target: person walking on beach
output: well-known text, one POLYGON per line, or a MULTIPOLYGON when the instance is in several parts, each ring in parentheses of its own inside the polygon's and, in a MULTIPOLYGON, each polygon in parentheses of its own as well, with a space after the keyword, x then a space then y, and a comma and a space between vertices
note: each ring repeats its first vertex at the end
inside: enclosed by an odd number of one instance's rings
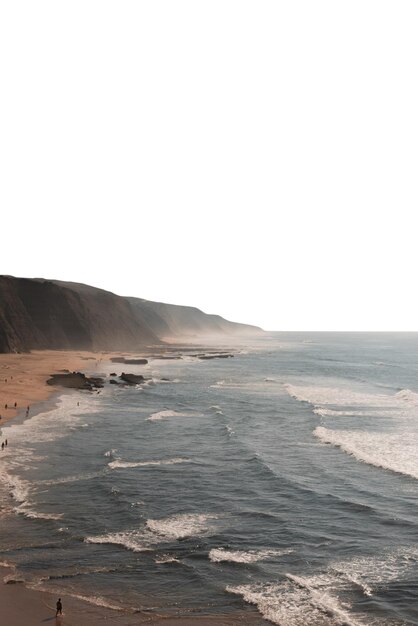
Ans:
POLYGON ((59 598, 56 604, 56 618, 59 614, 62 615, 62 607, 61 598, 59 598))

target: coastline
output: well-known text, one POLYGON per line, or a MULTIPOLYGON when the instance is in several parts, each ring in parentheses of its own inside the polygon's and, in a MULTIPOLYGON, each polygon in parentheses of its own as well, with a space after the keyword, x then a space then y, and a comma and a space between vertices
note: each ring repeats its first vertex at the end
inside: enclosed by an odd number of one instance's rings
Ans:
POLYGON ((58 596, 46 591, 35 590, 25 587, 24 583, 7 584, 2 580, 13 570, 4 564, 0 564, 0 574, 2 578, 0 585, 0 602, 2 618, 2 622, 8 626, 23 626, 29 624, 48 622, 55 624, 66 624, 70 626, 97 626, 104 621, 121 626, 140 626, 144 624, 151 624, 158 626, 236 626, 245 623, 254 626, 261 626, 266 623, 254 607, 247 607, 242 611, 229 614, 209 615, 175 616, 160 614, 153 614, 147 611, 140 613, 125 613, 95 605, 72 596, 62 594, 63 612, 63 618, 55 618, 55 607, 58 596))
MULTIPOLYGON (((0 354, 0 427, 7 424, 14 418, 25 417, 26 407, 30 406, 29 417, 54 408, 56 398, 73 390, 46 384, 46 380, 53 374, 63 370, 88 372, 97 371, 101 363, 109 364, 113 356, 120 356, 121 353, 99 353, 79 351, 35 351, 28 354, 0 354), (5 402, 10 408, 4 409, 5 402), (14 409, 14 401, 18 405, 14 409)), ((169 626, 236 626, 243 623, 250 623, 255 626, 266 624, 255 607, 246 606, 242 611, 237 611, 222 615, 190 615, 176 616, 145 611, 141 613, 129 613, 121 612, 69 595, 62 594, 65 624, 81 626, 94 626, 104 620, 123 626, 138 625, 148 623, 169 626)), ((3 561, 0 565, 0 603, 3 620, 9 626, 20 626, 28 623, 28 614, 32 623, 49 621, 61 625, 61 618, 55 619, 55 604, 58 598, 49 591, 27 587, 25 582, 14 579, 14 569, 12 564, 3 561)), ((144 356, 151 356, 151 350, 144 350, 144 356)), ((171 352, 177 348, 171 347, 163 351, 171 352)), ((159 351, 153 350, 153 356, 159 351)))
POLYGON ((57 388, 46 384, 46 380, 53 374, 62 370, 77 371, 87 369, 91 369, 93 364, 97 366, 101 359, 106 357, 101 353, 81 351, 34 351, 30 353, 0 353, 0 427, 17 415, 23 415, 29 405, 31 415, 39 411, 34 406, 50 398, 57 388))

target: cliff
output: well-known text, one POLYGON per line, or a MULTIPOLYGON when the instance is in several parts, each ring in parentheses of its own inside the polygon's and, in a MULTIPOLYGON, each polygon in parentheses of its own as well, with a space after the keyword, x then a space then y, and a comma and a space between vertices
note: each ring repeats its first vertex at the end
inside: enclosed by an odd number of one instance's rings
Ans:
POLYGON ((63 283, 40 279, 29 279, 0 276, 0 352, 26 351, 32 349, 72 349, 95 350, 134 350, 145 344, 159 343, 158 337, 146 326, 138 322, 128 301, 124 298, 102 290, 87 287, 83 290, 76 290, 63 283))
POLYGON ((21 352, 33 349, 66 349, 135 351, 146 345, 157 345, 166 337, 174 338, 183 336, 258 334, 263 331, 255 327, 232 323, 216 315, 208 315, 196 308, 152 302, 136 298, 125 298, 106 291, 82 284, 52 280, 16 278, 9 276, 0 276, 0 352, 21 352))
POLYGON ((194 307, 168 304, 144 300, 137 298, 127 298, 138 317, 150 326, 155 333, 161 338, 191 337, 218 336, 252 336, 262 334, 262 330, 258 327, 229 321, 218 315, 207 314, 194 307))

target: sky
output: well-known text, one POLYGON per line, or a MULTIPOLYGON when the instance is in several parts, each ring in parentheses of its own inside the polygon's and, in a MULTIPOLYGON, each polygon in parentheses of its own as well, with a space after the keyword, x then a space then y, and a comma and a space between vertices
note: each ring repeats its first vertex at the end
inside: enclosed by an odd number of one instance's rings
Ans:
POLYGON ((417 264, 418 154, 418 6, 416 1, 356 0, 133 0, 12 1, 0 4, 0 147, 1 273, 25 277, 43 277, 86 283, 123 295, 194 306, 232 320, 259 325, 268 330, 418 330, 417 264))

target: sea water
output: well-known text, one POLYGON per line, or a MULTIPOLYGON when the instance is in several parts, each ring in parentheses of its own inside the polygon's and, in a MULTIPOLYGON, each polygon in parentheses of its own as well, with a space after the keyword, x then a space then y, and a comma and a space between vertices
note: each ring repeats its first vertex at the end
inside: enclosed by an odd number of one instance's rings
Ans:
MULTIPOLYGON (((418 624, 418 518, 418 334, 280 334, 276 333, 255 345, 236 349, 234 358, 203 360, 189 355, 177 360, 151 359, 146 366, 129 366, 129 370, 146 376, 147 384, 127 388, 108 384, 100 393, 76 392, 62 394, 55 408, 2 427, 2 437, 10 443, 0 457, 1 512, 0 560, 14 566, 13 576, 31 587, 84 598, 89 602, 113 608, 118 622, 138 610, 175 615, 223 614, 255 606, 260 617, 283 626, 391 625, 418 624)), ((115 367, 101 364, 99 373, 107 377, 115 367)), ((257 614, 249 610, 247 624, 257 614)))

